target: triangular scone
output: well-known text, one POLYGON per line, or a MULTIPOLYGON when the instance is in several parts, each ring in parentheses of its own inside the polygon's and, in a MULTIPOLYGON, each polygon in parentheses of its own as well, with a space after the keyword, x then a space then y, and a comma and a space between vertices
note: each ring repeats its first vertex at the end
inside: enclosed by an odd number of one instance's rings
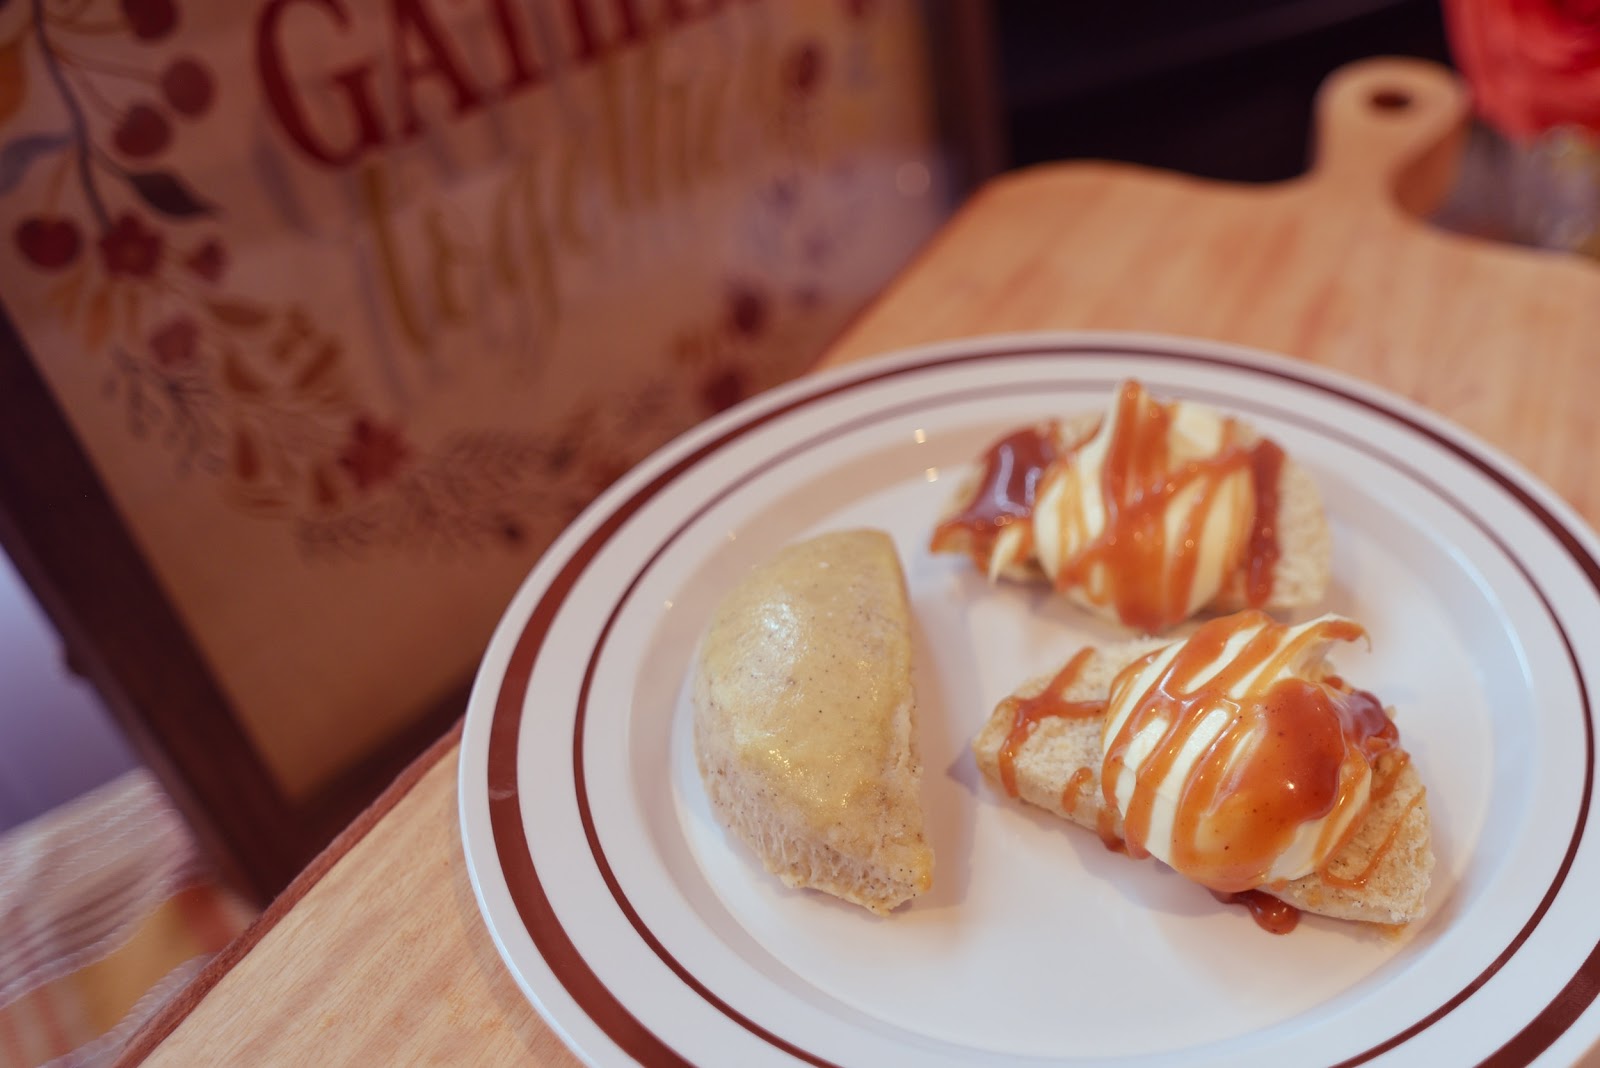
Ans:
MULTIPOLYGON (((1421 918, 1434 862, 1425 792, 1415 769, 1401 750, 1379 755, 1373 777, 1386 783, 1351 836, 1319 871, 1278 885, 1262 885, 1259 890, 1305 911, 1339 919, 1398 926, 1421 918)), ((1011 775, 1016 797, 1096 831, 1109 846, 1119 844, 1124 832, 1120 814, 1104 800, 1101 777, 1105 715, 1040 716, 1011 752, 1011 775)), ((1058 693, 1062 700, 1084 708, 1103 703, 1120 671, 1165 643, 1144 639, 1091 651, 1072 681, 1058 693)), ((993 784, 1006 791, 1001 755, 1015 727, 1017 704, 1044 692, 1053 678, 1043 677, 1028 681, 996 708, 972 744, 978 767, 993 784)))
POLYGON ((828 533, 785 548, 751 572, 720 602, 702 645, 693 685, 695 750, 705 787, 718 818, 749 845, 767 868, 790 886, 816 888, 883 914, 930 888, 933 854, 924 838, 911 671, 910 613, 903 574, 891 539, 875 530, 828 533))
MULTIPOLYGON (((1199 611, 1227 613, 1251 606, 1273 611, 1309 608, 1323 600, 1331 577, 1331 540, 1318 488, 1310 473, 1291 456, 1281 455, 1281 466, 1258 465, 1244 457, 1264 441, 1251 425, 1195 404, 1179 405, 1191 422, 1196 414, 1225 426, 1227 446, 1251 465, 1251 491, 1241 496, 1252 503, 1249 538, 1236 537, 1216 593, 1197 606, 1199 611), (1271 577, 1252 592, 1248 578, 1252 565, 1271 577)), ((1022 428, 993 444, 949 499, 930 543, 934 551, 965 555, 990 576, 1031 583, 1053 583, 1039 556, 1038 538, 1059 536, 1058 530, 1042 531, 1035 522, 1035 510, 1049 494, 1046 487, 1064 463, 1098 435, 1108 414, 1090 413, 1022 428)), ((1083 577, 1062 575, 1056 586, 1086 606, 1115 620, 1123 607, 1109 591, 1088 592, 1083 577)), ((1125 614, 1121 621, 1147 633, 1158 633, 1192 612, 1174 606, 1148 620, 1125 614)), ((1171 546, 1195 544, 1177 516, 1173 515, 1171 546)), ((1154 401, 1135 383, 1124 383, 1155 411, 1173 411, 1173 404, 1154 401)), ((1151 497, 1136 479, 1129 479, 1129 500, 1151 497)), ((1146 532, 1126 531, 1121 537, 1125 543, 1145 538, 1146 532)), ((1116 554, 1110 552, 1104 566, 1116 570, 1116 554)), ((1146 563, 1133 569, 1146 575, 1153 569, 1146 563)), ((1175 462, 1171 472, 1181 472, 1187 462, 1175 462)), ((1172 590, 1162 595, 1182 599, 1182 591, 1172 590)), ((1099 468, 1104 479, 1110 465, 1099 468)))

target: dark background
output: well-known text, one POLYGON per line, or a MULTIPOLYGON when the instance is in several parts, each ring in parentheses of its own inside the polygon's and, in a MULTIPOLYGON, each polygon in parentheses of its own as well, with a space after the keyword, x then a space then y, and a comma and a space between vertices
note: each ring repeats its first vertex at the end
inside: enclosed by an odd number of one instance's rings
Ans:
POLYGON ((1226 180, 1258 182, 1280 180, 1302 173, 1306 168, 1314 93, 1327 74, 1347 62, 1374 55, 1406 55, 1450 62, 1438 0, 995 0, 989 11, 1002 128, 999 149, 1002 169, 1053 159, 1096 158, 1126 161, 1226 180))

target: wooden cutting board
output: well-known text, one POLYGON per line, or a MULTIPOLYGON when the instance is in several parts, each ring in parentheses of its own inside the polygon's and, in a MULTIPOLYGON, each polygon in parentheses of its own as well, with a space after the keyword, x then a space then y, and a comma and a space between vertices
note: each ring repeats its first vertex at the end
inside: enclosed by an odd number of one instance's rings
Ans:
POLYGON ((1007 175, 987 185, 826 356, 827 366, 910 344, 994 331, 1107 328, 1177 333, 1252 345, 1338 368, 1405 395, 1459 422, 1533 469, 1595 523, 1600 520, 1600 467, 1588 455, 1600 369, 1600 264, 1570 254, 1517 248, 1441 231, 1422 217, 1448 190, 1468 119, 1466 92, 1450 72, 1429 62, 1385 58, 1345 67, 1324 84, 1317 102, 1314 164, 1303 178, 1265 186, 1226 184, 1120 165, 1076 162, 1045 165, 1007 175))

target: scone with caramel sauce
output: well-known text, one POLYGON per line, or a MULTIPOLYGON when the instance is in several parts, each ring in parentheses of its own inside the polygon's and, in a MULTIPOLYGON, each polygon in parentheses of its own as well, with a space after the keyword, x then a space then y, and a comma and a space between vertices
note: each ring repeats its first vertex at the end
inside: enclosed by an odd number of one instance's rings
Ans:
POLYGON ((1345 684, 1324 658, 1331 644, 1366 638, 1363 629, 1348 619, 1328 615, 1294 627, 1274 622, 1259 611, 1246 611, 1206 622, 1187 640, 1165 644, 1147 640, 1101 650, 1083 648, 1054 677, 1032 680, 1000 703, 972 745, 979 767, 1002 791, 1098 831, 1104 843, 1133 857, 1154 856, 1223 899, 1243 902, 1269 930, 1290 929, 1301 911, 1384 925, 1404 925, 1422 916, 1433 863, 1426 793, 1391 717, 1376 697, 1345 684))
POLYGON ((988 576, 1047 582, 1081 606, 1146 634, 1160 633, 1201 611, 1306 608, 1321 602, 1329 581, 1331 543, 1316 484, 1306 471, 1246 424, 1197 403, 1155 400, 1138 382, 1121 383, 1107 412, 1067 422, 1050 421, 1017 430, 988 448, 978 472, 958 490, 931 540, 932 551, 966 554, 988 576))
POLYGON ((924 838, 912 679, 911 622, 904 578, 892 540, 880 531, 859 530, 826 534, 785 548, 749 573, 719 604, 701 646, 693 683, 695 753, 705 787, 717 818, 752 849, 767 869, 791 886, 820 889, 882 915, 931 887, 933 854, 924 838))

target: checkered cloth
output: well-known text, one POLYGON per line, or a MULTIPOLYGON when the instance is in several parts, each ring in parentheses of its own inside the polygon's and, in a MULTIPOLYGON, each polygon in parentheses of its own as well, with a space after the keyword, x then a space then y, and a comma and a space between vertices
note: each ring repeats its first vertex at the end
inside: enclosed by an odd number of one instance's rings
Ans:
POLYGON ((0 837, 0 1068, 107 1064, 135 1031, 250 922, 251 910, 212 880, 190 833, 150 774, 139 769, 0 837))

